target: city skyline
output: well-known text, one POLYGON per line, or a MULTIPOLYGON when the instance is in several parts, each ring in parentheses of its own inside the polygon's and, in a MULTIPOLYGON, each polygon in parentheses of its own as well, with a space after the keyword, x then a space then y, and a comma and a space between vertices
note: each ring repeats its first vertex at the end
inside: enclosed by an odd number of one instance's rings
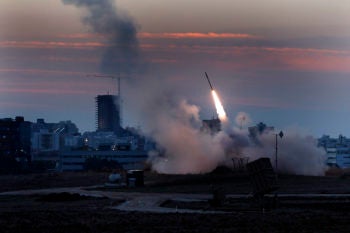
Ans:
MULTIPOLYGON (((347 123, 347 116, 350 112, 347 102, 350 96, 348 91, 350 67, 350 3, 345 1, 312 0, 307 2, 270 0, 263 3, 256 1, 179 1, 175 2, 154 0, 140 1, 120 0, 115 3, 123 18, 130 19, 136 26, 140 61, 127 72, 113 73, 122 76, 123 116, 124 126, 142 125, 142 112, 137 109, 145 101, 141 93, 135 94, 135 88, 147 92, 161 89, 200 107, 201 119, 210 119, 215 111, 203 72, 208 73, 223 102, 227 114, 232 124, 238 112, 247 112, 252 120, 251 126, 261 121, 280 129, 294 127, 316 136, 344 134, 350 135, 350 127, 347 123)), ((48 122, 57 122, 61 120, 71 120, 83 131, 95 131, 95 106, 94 99, 97 95, 117 92, 116 81, 106 78, 87 77, 88 74, 102 73, 100 67, 105 50, 114 45, 105 38, 109 35, 95 32, 81 21, 88 10, 57 0, 47 2, 37 1, 13 1, 5 0, 0 3, 0 89, 0 118, 22 116, 30 122, 42 117, 48 122)), ((121 59, 115 62, 121 64, 128 63, 121 59)))

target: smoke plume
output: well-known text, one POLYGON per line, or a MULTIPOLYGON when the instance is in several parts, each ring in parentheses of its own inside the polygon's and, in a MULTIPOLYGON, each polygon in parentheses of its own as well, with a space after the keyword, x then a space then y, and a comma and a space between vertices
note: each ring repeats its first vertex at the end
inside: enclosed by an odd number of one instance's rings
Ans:
MULTIPOLYGON (((170 85, 162 85, 158 80, 148 80, 140 81, 130 89, 133 93, 131 105, 140 112, 133 112, 142 118, 145 128, 145 134, 154 139, 159 149, 150 153, 149 160, 154 170, 161 173, 183 174, 194 173, 205 173, 211 171, 220 165, 232 165, 232 159, 248 157, 251 161, 260 157, 270 157, 272 162, 274 161, 275 132, 268 132, 258 135, 256 139, 252 140, 247 130, 239 129, 230 126, 228 119, 223 126, 223 130, 215 134, 204 133, 200 129, 202 123, 199 117, 199 107, 188 103, 185 99, 176 97, 170 90, 170 85), (164 89, 169 86, 169 90, 164 89)), ((87 9, 87 13, 82 20, 93 32, 105 36, 109 44, 101 60, 101 72, 115 74, 120 72, 124 73, 131 72, 138 64, 139 46, 137 38, 137 28, 131 17, 117 8, 113 0, 62 0, 64 4, 74 5, 78 7, 83 7, 87 9)), ((279 140, 278 167, 280 172, 307 175, 324 175, 324 152, 316 147, 315 140, 292 131, 284 131, 285 137, 279 140)), ((250 119, 248 115, 241 113, 236 119, 238 126, 246 125, 250 119)))
POLYGON ((212 138, 212 136, 207 134, 202 134, 199 129, 201 122, 199 118, 199 107, 189 104, 186 100, 176 97, 168 90, 164 91, 164 86, 160 89, 152 91, 145 102, 146 104, 141 107, 140 111, 145 122, 145 133, 156 141, 158 148, 157 152, 150 153, 149 160, 153 169, 160 173, 178 174, 197 173, 203 173, 215 169, 219 161, 223 160, 224 150, 221 146, 218 137, 212 138))
POLYGON ((135 67, 137 65, 139 46, 137 38, 137 28, 131 17, 117 8, 113 0, 62 0, 64 4, 74 5, 78 7, 85 7, 88 11, 86 16, 82 20, 92 31, 92 32, 100 34, 107 38, 109 45, 104 54, 101 63, 101 72, 106 73, 115 74, 120 72, 125 73, 131 72, 135 67))
MULTIPOLYGON (((303 135, 295 129, 286 129, 283 138, 277 137, 278 148, 277 159, 277 171, 282 173, 303 175, 322 176, 326 170, 325 159, 326 161, 326 155, 324 150, 317 147, 317 140, 310 136, 303 135)), ((264 133, 258 136, 258 140, 260 141, 259 145, 253 145, 243 148, 243 153, 250 158, 251 161, 261 157, 269 157, 274 168, 276 159, 275 148, 276 141, 275 140, 276 135, 274 131, 264 133)))
POLYGON ((250 114, 248 114, 244 112, 239 112, 235 118, 235 121, 236 125, 240 127, 241 129, 251 123, 251 119, 249 115, 250 114))
MULTIPOLYGON (((252 161, 261 157, 269 157, 273 165, 275 165, 275 132, 264 132, 253 140, 247 130, 240 130, 235 127, 227 128, 216 134, 211 134, 205 133, 200 130, 201 122, 199 115, 200 108, 189 103, 183 99, 178 99, 168 92, 154 91, 152 96, 147 101, 148 105, 142 111, 147 123, 146 134, 154 139, 159 147, 157 151, 150 152, 149 161, 152 165, 152 169, 160 173, 177 174, 202 173, 210 172, 220 165, 233 166, 233 159, 238 158, 247 158, 252 161)), ((278 140, 278 172, 291 174, 323 176, 326 168, 324 163, 325 159, 325 154, 323 150, 317 147, 316 140, 311 137, 302 135, 296 130, 289 129, 284 131, 285 136, 278 140)))

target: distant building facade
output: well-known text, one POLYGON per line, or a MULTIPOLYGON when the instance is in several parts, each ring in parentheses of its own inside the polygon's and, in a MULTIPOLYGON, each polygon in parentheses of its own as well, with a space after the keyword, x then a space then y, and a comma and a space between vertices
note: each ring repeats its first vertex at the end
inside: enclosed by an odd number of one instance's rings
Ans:
POLYGON ((84 146, 80 149, 75 149, 60 151, 60 171, 78 171, 84 169, 84 165, 87 159, 91 158, 118 162, 124 169, 141 169, 143 168, 148 157, 148 152, 155 149, 155 144, 151 141, 139 135, 137 130, 132 128, 123 129, 123 136, 117 136, 112 132, 85 132, 82 136, 84 146))
POLYGON ((32 123, 32 133, 31 137, 32 151, 32 161, 49 161, 55 163, 59 163, 59 151, 62 150, 73 147, 78 147, 83 145, 82 141, 81 136, 77 127, 73 122, 69 121, 61 121, 57 123, 46 123, 44 119, 37 119, 36 123, 32 123))
POLYGON ((30 142, 31 134, 31 122, 25 121, 23 117, 17 117, 14 119, 8 118, 0 119, 0 156, 11 156, 19 160, 23 160, 30 161, 31 157, 31 140, 30 142))
POLYGON ((327 154, 327 157, 326 164, 331 167, 348 168, 350 168, 350 139, 345 137, 341 135, 340 134, 338 138, 331 138, 331 137, 327 135, 323 135, 322 137, 318 139, 318 146, 324 148, 327 154))
POLYGON ((34 153, 45 152, 58 152, 60 148, 60 137, 59 133, 55 132, 50 132, 46 129, 43 129, 38 132, 33 132, 32 139, 32 148, 34 153))
POLYGON ((84 170, 84 165, 86 160, 90 158, 105 159, 111 161, 115 161, 119 163, 124 169, 143 169, 145 165, 148 155, 147 151, 120 151, 106 150, 108 151, 100 150, 96 150, 86 151, 81 150, 77 151, 67 151, 61 152, 60 158, 60 162, 59 171, 79 171, 84 170))
POLYGON ((274 127, 270 126, 268 126, 262 122, 261 122, 254 126, 248 128, 250 138, 256 139, 259 135, 261 135, 265 133, 273 132, 274 131, 274 127))
POLYGON ((97 127, 97 131, 102 132, 113 132, 119 136, 122 130, 121 127, 120 111, 119 100, 119 96, 113 95, 98 95, 96 98, 96 109, 97 127))

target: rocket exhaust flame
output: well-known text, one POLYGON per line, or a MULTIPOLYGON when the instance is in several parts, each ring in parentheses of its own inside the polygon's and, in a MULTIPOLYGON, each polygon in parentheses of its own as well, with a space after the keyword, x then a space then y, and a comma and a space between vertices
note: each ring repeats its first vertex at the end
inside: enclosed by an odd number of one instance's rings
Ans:
POLYGON ((214 102, 216 108, 217 114, 219 118, 222 122, 227 120, 227 118, 226 113, 220 100, 211 83, 209 77, 205 71, 205 75, 210 87, 212 94, 214 102))
POLYGON ((226 113, 220 100, 216 92, 214 91, 216 90, 212 90, 212 94, 216 109, 218 116, 221 121, 226 121, 227 119, 226 113))

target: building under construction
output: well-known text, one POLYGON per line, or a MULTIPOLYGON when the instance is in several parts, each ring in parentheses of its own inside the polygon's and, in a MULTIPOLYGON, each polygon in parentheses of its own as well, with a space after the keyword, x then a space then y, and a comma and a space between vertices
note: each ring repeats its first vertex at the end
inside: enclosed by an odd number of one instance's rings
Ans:
POLYGON ((96 119, 97 131, 102 132, 113 132, 117 135, 121 134, 122 129, 121 125, 120 108, 120 103, 119 99, 120 97, 116 95, 98 95, 96 98, 96 119))

